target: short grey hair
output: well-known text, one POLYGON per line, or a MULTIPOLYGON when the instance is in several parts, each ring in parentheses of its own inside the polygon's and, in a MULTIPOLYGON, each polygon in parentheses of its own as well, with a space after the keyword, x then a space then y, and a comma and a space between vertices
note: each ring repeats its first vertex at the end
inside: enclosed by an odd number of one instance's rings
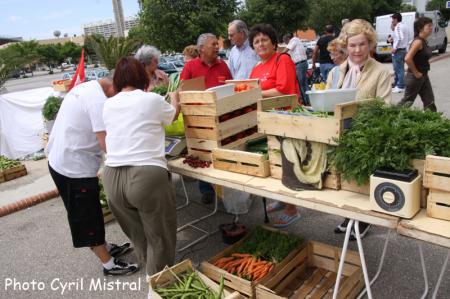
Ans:
POLYGON ((197 47, 199 51, 205 44, 208 39, 213 38, 217 38, 214 34, 210 33, 204 33, 200 35, 197 40, 197 47))
POLYGON ((139 48, 134 57, 140 62, 144 64, 144 65, 148 65, 151 64, 151 63, 154 58, 158 59, 161 55, 161 53, 156 47, 148 45, 144 45, 139 48))
POLYGON ((248 38, 249 32, 248 28, 246 24, 246 23, 241 20, 234 20, 228 24, 229 27, 234 25, 236 28, 236 30, 238 33, 243 32, 246 38, 247 36, 248 38))

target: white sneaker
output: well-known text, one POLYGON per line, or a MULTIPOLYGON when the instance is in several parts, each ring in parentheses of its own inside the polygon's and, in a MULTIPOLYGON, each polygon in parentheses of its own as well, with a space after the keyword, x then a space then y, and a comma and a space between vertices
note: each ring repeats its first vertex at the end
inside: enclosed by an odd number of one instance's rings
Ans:
POLYGON ((397 87, 395 87, 392 89, 392 93, 403 93, 405 89, 401 88, 400 88, 396 86, 397 87))

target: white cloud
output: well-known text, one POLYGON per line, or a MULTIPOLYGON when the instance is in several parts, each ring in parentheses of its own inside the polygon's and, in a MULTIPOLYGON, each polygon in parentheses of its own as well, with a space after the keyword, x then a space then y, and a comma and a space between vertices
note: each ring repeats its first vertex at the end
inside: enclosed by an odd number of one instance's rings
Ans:
POLYGON ((19 22, 24 20, 24 18, 20 16, 16 16, 14 15, 9 17, 6 19, 10 22, 19 22))

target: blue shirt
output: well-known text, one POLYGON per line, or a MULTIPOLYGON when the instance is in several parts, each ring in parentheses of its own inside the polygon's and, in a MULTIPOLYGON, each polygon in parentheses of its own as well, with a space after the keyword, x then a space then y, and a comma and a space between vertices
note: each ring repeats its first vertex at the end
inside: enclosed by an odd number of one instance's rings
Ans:
POLYGON ((233 77, 233 79, 237 80, 248 79, 253 68, 260 59, 259 57, 250 46, 247 39, 240 48, 234 45, 230 52, 228 64, 229 64, 229 68, 233 77))

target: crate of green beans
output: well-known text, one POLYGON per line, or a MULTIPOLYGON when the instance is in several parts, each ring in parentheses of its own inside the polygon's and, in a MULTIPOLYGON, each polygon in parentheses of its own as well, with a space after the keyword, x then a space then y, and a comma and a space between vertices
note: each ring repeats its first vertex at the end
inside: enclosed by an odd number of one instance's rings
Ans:
POLYGON ((150 277, 149 286, 149 298, 156 299, 176 298, 195 299, 201 298, 210 299, 239 299, 243 297, 237 292, 231 293, 224 288, 224 284, 223 277, 219 284, 216 283, 197 270, 195 270, 190 260, 184 260, 184 261, 172 267, 168 267, 162 271, 150 277))

